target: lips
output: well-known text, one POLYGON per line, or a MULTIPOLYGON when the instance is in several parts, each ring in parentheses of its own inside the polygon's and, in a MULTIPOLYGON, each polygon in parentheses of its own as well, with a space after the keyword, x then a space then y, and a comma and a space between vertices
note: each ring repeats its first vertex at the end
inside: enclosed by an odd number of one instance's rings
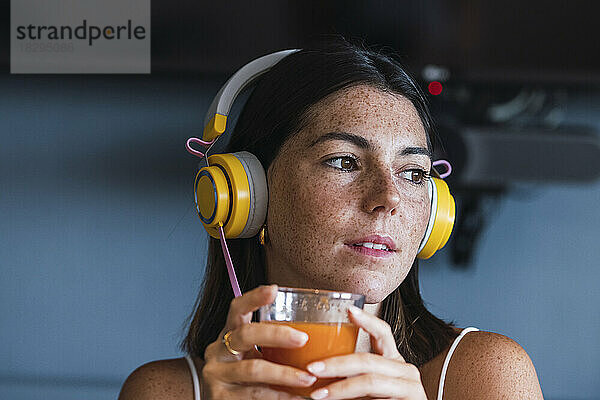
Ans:
POLYGON ((388 236, 383 236, 375 234, 369 235, 361 238, 353 239, 345 244, 352 246, 359 243, 363 243, 368 242, 376 244, 382 244, 386 246, 390 252, 398 250, 396 244, 392 238, 388 236))
POLYGON ((389 251, 387 250, 370 248, 362 246, 345 244, 345 247, 356 254, 360 254, 364 256, 376 257, 377 258, 388 258, 394 256, 395 251, 389 251))

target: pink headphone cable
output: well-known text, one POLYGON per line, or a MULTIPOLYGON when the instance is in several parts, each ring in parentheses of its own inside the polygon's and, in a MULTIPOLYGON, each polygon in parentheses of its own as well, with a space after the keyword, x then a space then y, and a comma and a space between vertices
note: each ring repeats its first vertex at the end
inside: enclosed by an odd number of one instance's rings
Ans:
POLYGON ((219 222, 219 226, 218 228, 220 236, 221 245, 224 256, 225 254, 225 259, 230 280, 231 285, 233 289, 234 294, 235 298, 241 296, 241 291, 237 279, 230 255, 226 244, 225 237, 222 226, 222 222, 219 222))
POLYGON ((206 155, 205 154, 192 148, 190 144, 193 142, 194 143, 198 143, 202 145, 209 146, 213 144, 218 138, 218 137, 209 142, 194 137, 190 137, 187 141, 185 146, 188 152, 192 154, 201 158, 202 158, 206 155))
POLYGON ((432 163, 433 168, 434 167, 438 165, 443 165, 446 167, 446 171, 444 174, 440 174, 440 178, 443 179, 447 177, 451 174, 452 170, 451 164, 446 160, 437 160, 432 163))

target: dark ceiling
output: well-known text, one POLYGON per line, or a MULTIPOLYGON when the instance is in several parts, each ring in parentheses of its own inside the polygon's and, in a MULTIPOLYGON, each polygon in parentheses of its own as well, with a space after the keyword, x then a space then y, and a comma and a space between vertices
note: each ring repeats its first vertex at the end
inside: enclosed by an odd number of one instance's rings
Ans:
MULTIPOLYGON (((451 2, 440 0, 400 1, 395 0, 377 1, 334 0, 326 1, 202 1, 184 0, 176 1, 154 0, 151 4, 151 40, 152 74, 230 74, 248 61, 276 50, 300 47, 320 34, 339 33, 349 38, 363 39, 368 45, 389 46, 403 57, 404 62, 416 72, 424 65, 431 63, 449 67, 454 76, 465 80, 494 81, 510 80, 523 82, 541 80, 561 81, 600 82, 600 49, 595 26, 600 4, 589 0, 568 2, 533 0, 524 3, 520 0, 507 0, 502 2, 458 0, 451 2)), ((10 34, 10 1, 0 1, 0 23, 5 27, 0 39, 0 69, 5 73, 9 72, 10 34)))

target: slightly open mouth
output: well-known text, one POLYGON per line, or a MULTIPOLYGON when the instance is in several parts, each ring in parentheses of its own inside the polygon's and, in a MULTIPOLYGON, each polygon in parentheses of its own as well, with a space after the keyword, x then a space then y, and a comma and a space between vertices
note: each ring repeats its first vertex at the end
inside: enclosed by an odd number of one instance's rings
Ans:
POLYGON ((391 252, 395 252, 395 250, 385 249, 379 249, 371 248, 364 246, 356 244, 347 244, 348 246, 355 247, 363 248, 380 251, 391 252))

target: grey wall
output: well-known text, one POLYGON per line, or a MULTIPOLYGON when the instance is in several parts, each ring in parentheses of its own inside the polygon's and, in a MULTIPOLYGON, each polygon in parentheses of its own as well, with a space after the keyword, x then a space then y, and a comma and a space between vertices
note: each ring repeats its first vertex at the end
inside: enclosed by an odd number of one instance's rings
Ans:
MULTIPOLYGON (((0 78, 0 357, 0 399, 96 399, 115 398, 125 377, 136 367, 151 360, 182 356, 176 347, 183 334, 183 321, 191 310, 203 275, 207 237, 194 211, 192 186, 196 160, 183 149, 186 138, 200 134, 203 114, 223 79, 157 81, 148 77, 113 77, 10 76, 0 78)), ((422 292, 434 312, 463 326, 472 325, 511 336, 527 350, 535 363, 546 399, 596 399, 600 388, 597 378, 600 367, 600 292, 596 287, 600 278, 598 237, 600 182, 587 186, 524 186, 497 204, 478 248, 474 267, 466 272, 450 268, 445 251, 421 265, 422 292)), ((586 94, 568 108, 570 119, 599 125, 598 98, 586 94)))

